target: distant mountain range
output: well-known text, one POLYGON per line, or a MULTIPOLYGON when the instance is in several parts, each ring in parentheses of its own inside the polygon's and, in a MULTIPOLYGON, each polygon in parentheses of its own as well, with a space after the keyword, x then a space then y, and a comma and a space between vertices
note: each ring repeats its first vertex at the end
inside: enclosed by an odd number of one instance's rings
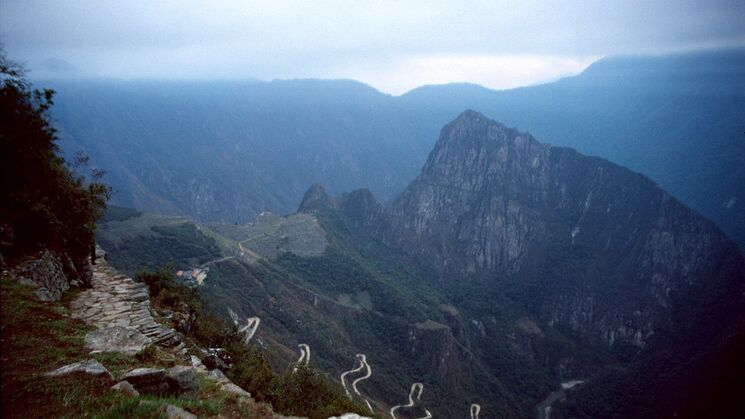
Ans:
POLYGON ((425 86, 397 97, 386 95, 356 81, 296 80, 266 82, 197 82, 78 80, 38 81, 39 85, 57 89, 54 113, 65 153, 85 150, 118 191, 115 203, 152 212, 190 216, 203 221, 247 222, 263 209, 281 213, 293 212, 309 184, 318 181, 335 194, 365 186, 384 201, 392 200, 418 172, 442 126, 465 109, 474 109, 509 126, 516 126, 551 144, 572 147, 583 153, 602 157, 644 174, 686 204, 717 223, 732 238, 745 245, 745 121, 745 50, 727 50, 656 57, 613 57, 599 60, 580 75, 544 85, 501 91, 465 84, 425 86))
POLYGON ((296 355, 293 350, 301 341, 313 347, 314 363, 335 378, 353 367, 354 354, 363 353, 374 371, 363 387, 375 410, 382 413, 406 398, 411 383, 424 383, 425 397, 401 417, 421 417, 425 408, 438 417, 463 417, 472 402, 481 405, 484 416, 521 417, 542 416, 549 405, 555 417, 726 417, 739 409, 745 365, 739 357, 745 336, 745 258, 740 248, 709 221, 688 208, 644 176, 600 158, 585 156, 571 149, 539 143, 531 134, 504 126, 475 111, 465 111, 442 129, 420 173, 393 202, 382 204, 364 188, 334 196, 317 183, 306 191, 297 214, 281 217, 263 213, 250 225, 206 224, 133 213, 111 216, 99 231, 99 242, 110 252, 112 264, 129 271, 162 265, 169 258, 185 268, 195 264, 210 268, 200 288, 219 312, 231 307, 241 315, 262 318, 256 341, 291 361, 296 355), (585 382, 553 399, 561 383, 571 386, 585 382))

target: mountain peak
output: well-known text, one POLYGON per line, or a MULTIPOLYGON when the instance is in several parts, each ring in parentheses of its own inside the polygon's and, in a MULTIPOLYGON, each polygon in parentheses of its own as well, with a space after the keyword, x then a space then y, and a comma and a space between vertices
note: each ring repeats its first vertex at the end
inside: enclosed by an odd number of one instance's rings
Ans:
POLYGON ((471 109, 467 109, 460 114, 454 121, 471 121, 478 122, 483 119, 488 119, 481 113, 477 111, 471 109))
POLYGON ((311 185, 304 195, 297 212, 311 212, 321 207, 325 207, 329 206, 333 208, 336 204, 334 199, 320 183, 316 182, 311 185))
POLYGON ((518 137, 528 138, 535 142, 528 133, 523 134, 519 132, 514 128, 510 128, 497 121, 491 119, 477 111, 469 109, 463 112, 455 119, 443 128, 437 144, 454 142, 461 143, 465 140, 470 143, 476 144, 501 143, 508 142, 518 137))

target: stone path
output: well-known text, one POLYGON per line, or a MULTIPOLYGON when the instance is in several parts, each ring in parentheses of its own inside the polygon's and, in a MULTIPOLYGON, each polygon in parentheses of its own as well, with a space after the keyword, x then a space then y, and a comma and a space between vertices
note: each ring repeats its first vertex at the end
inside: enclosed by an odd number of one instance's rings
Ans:
POLYGON ((101 256, 93 268, 92 288, 84 291, 70 304, 71 317, 81 320, 100 329, 113 326, 120 326, 136 330, 150 338, 154 344, 166 348, 171 348, 185 356, 188 351, 174 330, 159 323, 154 319, 150 307, 149 293, 146 284, 137 282, 113 269, 101 256))

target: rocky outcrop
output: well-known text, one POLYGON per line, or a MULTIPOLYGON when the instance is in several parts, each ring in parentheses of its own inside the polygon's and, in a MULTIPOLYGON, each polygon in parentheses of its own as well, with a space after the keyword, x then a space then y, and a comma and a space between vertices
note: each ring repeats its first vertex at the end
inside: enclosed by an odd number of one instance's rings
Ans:
POLYGON ((127 395, 132 396, 139 396, 139 392, 127 381, 121 381, 110 388, 115 391, 121 392, 127 395))
POLYGON ((166 370, 166 377, 175 383, 180 392, 185 393, 193 393, 197 391, 199 387, 197 377, 197 371, 195 367, 189 366, 175 366, 166 370))
POLYGON ((474 111, 468 111, 444 128, 421 173, 399 197, 392 208, 390 239, 403 247, 411 247, 422 257, 433 261, 443 274, 468 274, 486 271, 493 272, 514 273, 524 264, 532 242, 545 235, 546 221, 537 210, 535 203, 545 200, 551 185, 549 156, 551 148, 540 144, 528 134, 521 133, 489 120, 474 111))
POLYGON ((43 301, 59 301, 63 295, 70 287, 70 282, 67 277, 60 258, 56 256, 49 250, 43 250, 37 256, 30 260, 17 266, 14 270, 14 274, 22 284, 34 287, 37 298, 43 301))
POLYGON ((122 381, 127 381, 139 394, 147 394, 163 396, 168 395, 194 394, 199 388, 196 368, 187 366, 176 366, 169 369, 151 368, 137 368, 130 371, 118 378, 122 381))
POLYGON ((250 393, 246 391, 242 388, 231 381, 221 370, 217 368, 209 371, 202 371, 206 379, 212 381, 216 382, 219 387, 224 391, 230 394, 241 397, 251 397, 250 393))

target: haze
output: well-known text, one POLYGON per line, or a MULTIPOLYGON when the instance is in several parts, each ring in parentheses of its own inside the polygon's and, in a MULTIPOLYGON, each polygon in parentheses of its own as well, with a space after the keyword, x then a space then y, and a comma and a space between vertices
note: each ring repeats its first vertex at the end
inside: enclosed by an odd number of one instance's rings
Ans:
POLYGON ((445 1, 335 1, 313 2, 259 1, 48 1, 4 0, 0 2, 0 37, 10 57, 25 62, 33 78, 88 77, 171 79, 211 79, 346 78, 362 81, 384 92, 396 95, 424 84, 471 82, 498 89, 534 84, 577 73, 599 57, 615 54, 654 54, 745 45, 745 3, 738 1, 628 1, 608 2, 586 1, 483 1, 467 2, 445 1))

